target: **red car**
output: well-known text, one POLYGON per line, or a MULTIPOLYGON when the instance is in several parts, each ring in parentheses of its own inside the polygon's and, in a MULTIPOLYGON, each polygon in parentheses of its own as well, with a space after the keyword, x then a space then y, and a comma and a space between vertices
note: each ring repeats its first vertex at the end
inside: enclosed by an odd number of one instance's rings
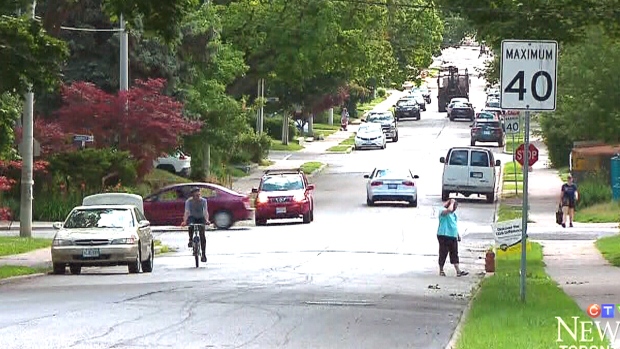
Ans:
POLYGON ((302 217, 303 223, 307 224, 313 221, 313 216, 314 202, 313 195, 314 185, 309 183, 307 178, 303 172, 299 169, 291 170, 267 170, 261 179, 259 187, 251 191, 257 195, 255 203, 255 222, 257 226, 265 225, 269 219, 286 219, 302 217))
POLYGON ((176 226, 181 224, 183 218, 185 201, 190 197, 190 190, 195 187, 201 188, 201 196, 207 199, 208 205, 208 212, 211 220, 218 229, 227 229, 237 222, 252 219, 253 213, 249 196, 242 194, 216 184, 206 183, 185 183, 165 187, 155 193, 144 198, 144 211, 146 218, 150 221, 152 225, 172 225, 176 226))

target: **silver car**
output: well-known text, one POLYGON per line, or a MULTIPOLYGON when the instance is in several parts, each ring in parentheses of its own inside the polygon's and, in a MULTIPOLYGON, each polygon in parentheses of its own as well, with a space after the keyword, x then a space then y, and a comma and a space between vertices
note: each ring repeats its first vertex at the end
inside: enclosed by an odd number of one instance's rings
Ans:
POLYGON ((418 201, 416 180, 420 177, 417 175, 413 175, 409 169, 375 168, 370 175, 363 176, 368 179, 367 186, 367 205, 372 206, 378 201, 403 201, 408 202, 410 206, 417 207, 418 201))
MULTIPOLYGON (((69 214, 65 222, 54 222, 54 228, 58 230, 54 238, 51 249, 53 268, 54 274, 64 274, 67 264, 72 274, 80 274, 82 267, 127 265, 129 273, 152 272, 155 252, 153 238, 150 225, 143 213, 137 205, 123 204, 95 204, 75 207, 69 214)), ((112 194, 98 194, 102 195, 114 195, 112 194)))

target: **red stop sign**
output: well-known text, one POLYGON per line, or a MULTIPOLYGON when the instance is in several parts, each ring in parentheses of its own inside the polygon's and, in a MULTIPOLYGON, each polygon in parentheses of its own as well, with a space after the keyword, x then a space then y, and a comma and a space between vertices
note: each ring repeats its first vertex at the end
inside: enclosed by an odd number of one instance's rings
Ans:
MULTIPOLYGON (((529 159, 528 164, 530 167, 538 161, 539 155, 539 151, 536 146, 530 143, 529 146, 529 155, 528 153, 529 159)), ((525 148, 524 144, 520 144, 518 148, 516 149, 515 154, 515 158, 517 162, 523 166, 524 166, 525 154, 524 152, 525 148)))

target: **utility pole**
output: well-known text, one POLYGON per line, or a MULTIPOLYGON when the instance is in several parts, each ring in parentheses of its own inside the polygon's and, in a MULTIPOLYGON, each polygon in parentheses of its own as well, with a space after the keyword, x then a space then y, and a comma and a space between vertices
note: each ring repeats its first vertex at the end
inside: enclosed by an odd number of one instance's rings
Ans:
MULTIPOLYGON (((33 178, 33 157, 34 139, 33 135, 34 111, 34 94, 32 90, 32 85, 30 85, 29 90, 24 97, 24 104, 22 128, 22 145, 21 150, 22 163, 21 184, 20 207, 20 237, 32 237, 33 195, 33 187, 34 183, 33 178)), ((36 0, 33 0, 28 11, 32 20, 35 20, 36 0)))
POLYGON ((527 246, 527 227, 529 208, 529 188, 528 181, 530 166, 529 167, 530 155, 529 147, 530 145, 530 111, 528 107, 525 112, 524 138, 523 167, 523 195, 522 218, 521 258, 520 269, 520 298, 522 302, 525 302, 526 294, 526 262, 527 254, 526 250, 527 246))
POLYGON ((265 80, 261 78, 258 80, 258 84, 257 99, 259 103, 259 107, 257 111, 257 121, 256 130, 258 134, 262 134, 264 131, 264 102, 265 104, 264 96, 265 80))
POLYGON ((129 61, 128 56, 128 34, 126 30, 124 18, 122 14, 120 16, 120 72, 119 80, 120 82, 120 91, 128 91, 128 82, 129 78, 128 65, 129 61))

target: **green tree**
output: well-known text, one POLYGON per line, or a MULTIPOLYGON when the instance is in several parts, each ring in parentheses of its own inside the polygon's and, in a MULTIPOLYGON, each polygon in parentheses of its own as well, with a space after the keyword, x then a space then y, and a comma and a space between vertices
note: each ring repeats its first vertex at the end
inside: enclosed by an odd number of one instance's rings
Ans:
POLYGON ((19 119, 22 105, 19 98, 14 95, 7 92, 0 94, 0 160, 9 159, 13 157, 14 135, 13 129, 15 122, 19 119))
POLYGON ((598 140, 610 143, 620 143, 620 99, 612 97, 620 90, 620 80, 606 77, 616 77, 620 75, 620 68, 616 62, 617 58, 620 54, 620 39, 611 37, 601 26, 593 26, 586 29, 584 41, 564 47, 560 56, 558 78, 558 100, 556 112, 541 115, 541 126, 546 144, 549 148, 552 162, 559 166, 568 165, 568 155, 574 141, 598 140))
POLYGON ((446 10, 443 15, 444 25, 443 38, 441 48, 453 47, 460 44, 463 39, 468 36, 473 36, 476 34, 476 30, 473 24, 468 20, 455 13, 446 10))

